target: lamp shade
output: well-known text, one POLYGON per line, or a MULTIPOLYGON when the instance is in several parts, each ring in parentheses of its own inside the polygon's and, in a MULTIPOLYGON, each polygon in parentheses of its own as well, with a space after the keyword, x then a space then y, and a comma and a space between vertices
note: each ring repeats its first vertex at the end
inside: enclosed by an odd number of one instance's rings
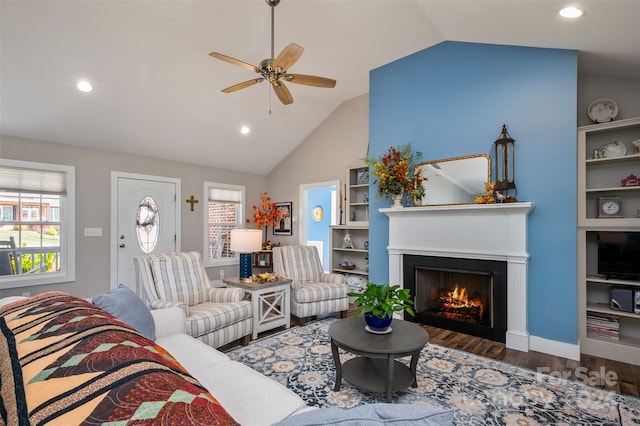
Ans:
POLYGON ((245 281, 249 280, 252 273, 252 253, 261 250, 262 246, 262 230, 237 229, 232 229, 230 236, 230 250, 239 254, 239 279, 245 281))
POLYGON ((250 253, 260 251, 262 247, 262 230, 245 229, 235 229, 231 230, 230 239, 230 250, 239 253, 250 253))

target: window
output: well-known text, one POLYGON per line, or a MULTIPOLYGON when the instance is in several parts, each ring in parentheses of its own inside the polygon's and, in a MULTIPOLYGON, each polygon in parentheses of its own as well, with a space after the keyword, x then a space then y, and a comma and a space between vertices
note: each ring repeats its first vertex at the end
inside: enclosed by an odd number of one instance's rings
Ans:
POLYGON ((205 211, 205 221, 204 254, 205 266, 218 266, 234 264, 238 263, 237 255, 230 251, 230 230, 244 227, 244 218, 245 188, 242 186, 205 182, 204 187, 204 199, 208 201, 205 211))
POLYGON ((75 280, 75 215, 74 211, 75 179, 75 167, 13 160, 0 159, 0 289, 66 282, 75 280))

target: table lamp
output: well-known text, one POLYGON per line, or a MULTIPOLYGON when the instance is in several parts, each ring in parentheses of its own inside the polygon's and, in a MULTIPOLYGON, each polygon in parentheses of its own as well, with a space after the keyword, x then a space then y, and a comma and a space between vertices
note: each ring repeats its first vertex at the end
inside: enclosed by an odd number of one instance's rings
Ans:
POLYGON ((252 253, 255 252, 260 251, 262 247, 262 230, 252 230, 244 228, 246 229, 235 229, 231 230, 230 241, 230 250, 234 252, 239 253, 240 257, 239 267, 240 279, 244 281, 248 280, 252 274, 252 253))

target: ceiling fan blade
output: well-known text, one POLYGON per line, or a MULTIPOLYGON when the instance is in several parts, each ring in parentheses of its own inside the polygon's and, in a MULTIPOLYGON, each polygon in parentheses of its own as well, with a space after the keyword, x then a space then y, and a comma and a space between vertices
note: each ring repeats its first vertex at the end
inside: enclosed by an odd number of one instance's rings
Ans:
POLYGON ((295 43, 291 43, 285 47, 274 61, 274 65, 281 68, 284 71, 288 70, 301 56, 305 49, 295 43))
POLYGON ((272 84, 272 85, 275 92, 280 101, 285 105, 289 105, 289 104, 293 103, 293 98, 290 92, 283 82, 276 82, 272 84))
POLYGON ((209 55, 213 57, 224 61, 233 64, 247 69, 252 71, 259 72, 258 68, 250 64, 216 52, 211 52, 209 55))
POLYGON ((286 74, 286 81, 292 83, 325 88, 334 88, 336 84, 336 81, 332 79, 321 77, 309 75, 299 74, 286 74))
POLYGON ((227 93, 235 92, 236 91, 256 84, 261 82, 265 79, 263 78, 258 78, 250 80, 244 82, 233 85, 222 90, 222 92, 227 93))

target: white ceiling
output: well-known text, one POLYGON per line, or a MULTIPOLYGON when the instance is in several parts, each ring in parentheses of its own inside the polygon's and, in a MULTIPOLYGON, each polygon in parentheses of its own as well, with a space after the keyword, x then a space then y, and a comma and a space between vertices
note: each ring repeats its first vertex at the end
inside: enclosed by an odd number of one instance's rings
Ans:
POLYGON ((640 0, 593 0, 589 1, 455 0, 283 0, 275 10, 275 55, 292 41, 305 48, 305 53, 289 72, 329 77, 338 80, 334 90, 289 84, 295 103, 283 107, 265 82, 231 94, 220 93, 223 88, 258 76, 254 72, 208 57, 209 52, 216 51, 255 65, 270 55, 270 10, 264 0, 203 1, 179 0, 162 1, 96 0, 92 1, 36 0, 2 0, 0 12, 0 133, 29 138, 169 159, 222 168, 267 174, 344 101, 369 91, 369 71, 445 40, 569 49, 579 50, 579 72, 640 80, 640 0), (569 21, 556 15, 558 10, 568 3, 581 5, 587 14, 579 20, 569 21), (77 81, 84 78, 93 84, 94 92, 85 95, 74 88, 77 81), (243 124, 253 129, 247 137, 238 132, 243 124))

